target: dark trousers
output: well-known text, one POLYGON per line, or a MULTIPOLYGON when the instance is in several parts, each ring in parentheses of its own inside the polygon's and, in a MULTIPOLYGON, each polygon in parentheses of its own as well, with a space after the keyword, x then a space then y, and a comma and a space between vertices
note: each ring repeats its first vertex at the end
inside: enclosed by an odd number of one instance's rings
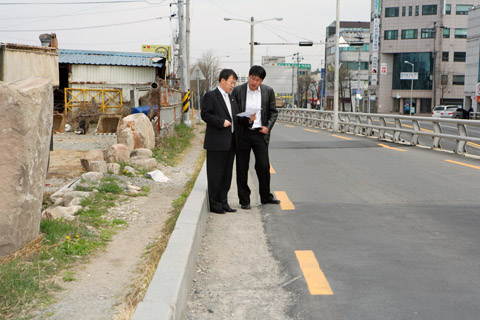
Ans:
POLYGON ((257 130, 252 130, 245 128, 242 135, 237 148, 236 168, 238 196, 241 205, 245 205, 250 204, 250 199, 251 191, 248 185, 248 175, 250 156, 252 149, 255 156, 255 169, 259 184, 259 191, 262 204, 263 203, 274 197, 270 192, 270 164, 268 152, 268 146, 262 133, 257 130))
POLYGON ((215 151, 207 150, 207 158, 206 156, 207 170, 208 192, 209 197, 210 211, 216 211, 214 212, 222 211, 227 205, 228 207, 227 197, 231 184, 234 158, 235 156, 235 139, 232 139, 232 148, 227 151, 215 151))

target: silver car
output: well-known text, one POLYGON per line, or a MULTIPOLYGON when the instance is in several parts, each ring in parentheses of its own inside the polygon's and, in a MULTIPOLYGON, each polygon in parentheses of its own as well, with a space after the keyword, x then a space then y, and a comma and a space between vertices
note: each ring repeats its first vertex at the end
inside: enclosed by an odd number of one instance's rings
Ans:
POLYGON ((440 105, 442 106, 437 106, 433 109, 432 113, 432 117, 449 118, 456 118, 456 119, 460 118, 464 118, 463 114, 463 110, 461 107, 452 105, 440 105))

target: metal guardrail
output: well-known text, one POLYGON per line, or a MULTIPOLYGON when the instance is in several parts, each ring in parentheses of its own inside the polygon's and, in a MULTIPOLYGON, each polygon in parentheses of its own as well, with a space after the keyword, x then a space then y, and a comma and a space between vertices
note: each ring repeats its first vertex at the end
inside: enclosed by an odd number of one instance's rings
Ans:
MULTIPOLYGON (((466 153, 466 143, 480 143, 480 138, 468 136, 467 127, 480 127, 480 120, 462 120, 441 118, 425 117, 407 116, 388 114, 359 113, 345 112, 338 112, 339 116, 339 129, 341 132, 372 136, 376 133, 379 140, 386 140, 386 132, 392 132, 393 136, 391 140, 397 143, 401 141, 400 135, 403 133, 410 134, 410 145, 418 145, 420 136, 432 137, 431 148, 441 148, 440 143, 442 139, 457 141, 455 151, 461 154, 466 153), (442 124, 456 124, 458 132, 457 135, 442 133, 442 124), (426 129, 421 127, 421 123, 431 123, 434 130, 426 129), (387 126, 387 119, 394 121, 394 126, 387 126), (408 121, 412 121, 412 125, 408 125, 403 122, 408 121), (374 124, 374 122, 379 122, 379 124, 374 124)), ((321 128, 322 129, 332 129, 333 125, 333 111, 327 111, 304 109, 278 109, 279 113, 278 120, 292 123, 304 126, 321 128)))

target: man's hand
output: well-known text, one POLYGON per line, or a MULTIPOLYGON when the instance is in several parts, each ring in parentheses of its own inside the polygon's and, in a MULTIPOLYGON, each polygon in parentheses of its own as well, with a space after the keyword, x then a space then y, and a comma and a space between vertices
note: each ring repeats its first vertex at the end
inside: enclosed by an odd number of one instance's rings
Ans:
POLYGON ((231 122, 227 120, 225 120, 224 123, 224 127, 230 127, 231 126, 231 122))
POLYGON ((260 128, 259 132, 266 135, 267 134, 269 133, 269 129, 265 126, 264 126, 260 127, 260 128))
POLYGON ((256 114, 252 114, 249 119, 249 122, 252 123, 256 120, 256 114))

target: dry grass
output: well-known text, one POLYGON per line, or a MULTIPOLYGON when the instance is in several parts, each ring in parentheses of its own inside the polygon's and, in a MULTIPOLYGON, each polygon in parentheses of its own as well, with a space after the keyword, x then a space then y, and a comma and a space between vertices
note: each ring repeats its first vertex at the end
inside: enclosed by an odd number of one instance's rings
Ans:
POLYGON ((118 313, 114 316, 113 320, 129 320, 132 318, 137 306, 143 299, 148 289, 150 283, 155 273, 158 264, 167 246, 171 235, 175 227, 175 224, 182 209, 194 185, 205 159, 205 152, 203 152, 201 157, 197 159, 195 171, 186 186, 181 196, 173 201, 173 210, 169 213, 169 217, 162 228, 162 236, 147 248, 142 262, 137 271, 138 277, 129 288, 119 308, 118 313))

